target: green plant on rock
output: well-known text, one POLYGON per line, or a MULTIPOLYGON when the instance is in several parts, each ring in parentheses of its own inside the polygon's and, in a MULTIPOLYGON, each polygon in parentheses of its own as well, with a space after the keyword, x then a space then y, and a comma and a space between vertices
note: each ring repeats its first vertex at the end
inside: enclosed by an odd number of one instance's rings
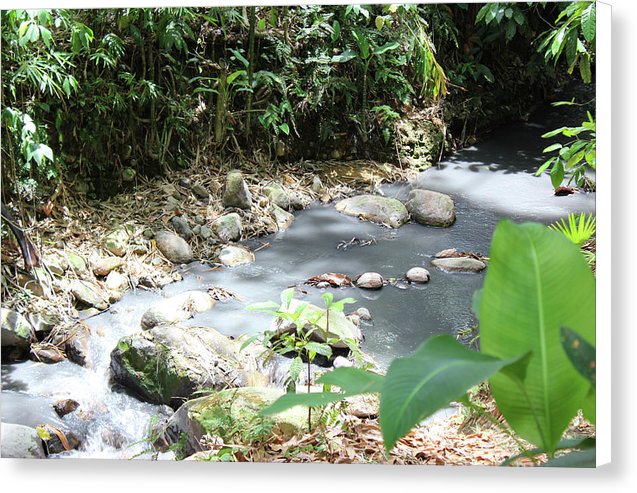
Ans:
POLYGON ((545 452, 551 459, 558 450, 580 448, 581 452, 570 454, 572 461, 594 464, 594 442, 581 440, 565 441, 562 437, 569 423, 581 409, 587 419, 595 423, 595 279, 576 246, 561 234, 540 224, 532 223, 518 225, 508 221, 501 221, 493 236, 489 267, 482 290, 476 294, 474 304, 480 324, 481 352, 471 351, 447 335, 436 336, 424 342, 411 356, 395 359, 384 376, 352 368, 340 368, 322 376, 318 381, 340 387, 340 392, 325 392, 306 395, 285 395, 265 410, 264 414, 276 413, 295 405, 325 405, 355 394, 375 392, 380 394, 380 422, 386 449, 390 451, 398 440, 424 419, 453 400, 468 402, 465 396, 467 390, 487 379, 494 398, 507 423, 518 436, 539 447, 531 451, 522 450, 530 458, 545 452))
MULTIPOLYGON (((269 354, 295 355, 290 366, 286 386, 290 393, 296 392, 296 383, 303 368, 304 358, 307 366, 307 391, 310 392, 311 384, 311 365, 318 354, 328 358, 332 356, 332 345, 341 339, 330 334, 330 313, 343 312, 345 304, 354 303, 354 299, 350 298, 334 301, 332 293, 324 293, 322 297, 326 308, 317 310, 307 302, 300 302, 293 298, 295 288, 289 288, 281 292, 281 304, 271 301, 252 304, 247 309, 273 315, 276 323, 283 322, 285 326, 273 331, 267 331, 261 336, 254 336, 246 340, 242 345, 242 349, 255 340, 261 338, 262 344, 269 348, 269 354), (325 317, 325 329, 319 327, 318 322, 325 317)), ((357 347, 354 341, 345 341, 352 350, 357 351, 357 347)), ((311 407, 308 411, 308 428, 311 423, 311 407)))

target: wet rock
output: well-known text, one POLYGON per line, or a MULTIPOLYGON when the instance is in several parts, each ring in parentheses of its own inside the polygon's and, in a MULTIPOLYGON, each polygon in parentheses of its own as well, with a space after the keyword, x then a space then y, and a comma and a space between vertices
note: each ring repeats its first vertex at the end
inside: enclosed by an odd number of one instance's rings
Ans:
POLYGON ((65 399, 54 402, 53 407, 55 411, 59 417, 64 417, 64 416, 73 412, 80 406, 79 402, 72 399, 65 399))
POLYGON ((226 214, 216 219, 212 224, 212 229, 220 240, 224 242, 235 242, 240 240, 242 235, 242 226, 241 217, 236 213, 229 213, 231 214, 226 214))
POLYGON ((220 251, 218 260, 222 264, 229 267, 232 267, 249 263, 254 262, 255 258, 254 253, 244 247, 232 245, 227 245, 220 251))
POLYGON ((120 257, 125 255, 127 248, 130 235, 128 229, 121 227, 113 230, 106 235, 103 239, 103 245, 106 250, 115 255, 120 257))
POLYGON ((79 437, 72 431, 68 430, 62 430, 46 425, 42 427, 49 436, 45 443, 49 454, 57 454, 75 449, 80 445, 81 441, 79 437))
MULTIPOLYGON (((312 331, 310 338, 315 341, 323 343, 326 342, 326 334, 330 342, 331 347, 338 349, 344 349, 348 347, 344 340, 350 339, 357 343, 362 341, 362 334, 359 328, 341 312, 331 311, 329 319, 329 332, 327 329, 327 320, 325 316, 320 316, 324 311, 317 306, 312 304, 308 304, 304 312, 304 316, 308 319, 319 319, 315 326, 319 329, 312 331)), ((296 327, 293 323, 279 319, 274 320, 272 328, 278 338, 285 333, 291 333, 297 331, 296 327)), ((295 311, 301 303, 299 300, 292 299, 288 308, 286 311, 295 311)), ((308 330, 312 327, 306 326, 303 330, 308 330)))
POLYGON ((26 357, 31 343, 36 340, 34 329, 24 316, 15 311, 4 308, 1 308, 1 344, 3 355, 11 353, 14 359, 20 359, 26 357))
POLYGON ((291 206, 290 203, 290 195, 283 186, 278 183, 272 183, 263 188, 264 194, 269 198, 270 203, 280 208, 285 210, 289 210, 291 206))
POLYGON ((13 458, 42 459, 47 458, 42 441, 37 431, 33 428, 21 425, 2 422, 0 430, 2 458, 13 458))
POLYGON ((252 196, 240 170, 234 170, 229 172, 226 178, 225 188, 223 198, 223 203, 225 207, 235 207, 248 210, 252 208, 252 196))
POLYGON ((193 237, 193 232, 185 218, 182 216, 175 216, 170 219, 171 224, 175 230, 178 235, 187 240, 193 237))
POLYGON ((362 320, 366 321, 370 321, 373 319, 372 318, 371 314, 367 308, 363 307, 359 307, 358 309, 353 312, 352 311, 352 315, 356 315, 362 320))
POLYGON ((361 275, 356 279, 355 283, 357 287, 365 289, 379 289, 383 287, 384 280, 382 276, 378 273, 372 272, 368 272, 361 275))
POLYGON ((207 293, 202 291, 188 291, 160 301, 148 309, 143 315, 141 321, 141 326, 143 330, 148 330, 158 325, 166 324, 170 324, 186 320, 192 317, 196 314, 212 309, 216 302, 214 298, 207 293))
POLYGON ((169 231, 161 231, 156 233, 155 238, 157 247, 166 258, 172 262, 177 263, 187 263, 191 261, 193 256, 191 248, 185 240, 179 236, 169 231))
POLYGON ((360 195, 339 201, 335 207, 337 211, 350 216, 355 216, 361 219, 387 225, 394 228, 398 228, 409 220, 409 215, 407 210, 401 202, 395 199, 372 195, 360 195))
POLYGON ((262 370, 256 359, 259 353, 248 347, 240 352, 240 344, 211 328, 203 327, 181 327, 174 325, 159 326, 121 339, 111 354, 111 369, 116 380, 150 402, 168 404, 175 408, 191 397, 196 390, 207 389, 219 390, 250 385, 254 381, 263 382, 262 370))
POLYGON ((81 366, 91 366, 91 358, 89 341, 91 334, 90 327, 83 322, 80 322, 73 325, 58 326, 54 330, 50 338, 51 342, 58 347, 63 349, 66 356, 69 360, 81 366))
POLYGON ((441 193, 428 190, 415 189, 410 192, 406 206, 413 220, 424 225, 443 227, 451 226, 455 221, 455 207, 452 199, 447 195, 441 193))
POLYGON ((208 198, 210 193, 208 189, 202 185, 200 184, 194 184, 191 189, 194 194, 198 197, 203 199, 207 199, 208 198))
POLYGON ((294 215, 290 213, 278 206, 273 204, 269 209, 270 214, 276 223, 279 231, 283 231, 289 228, 289 226, 293 223, 294 219, 294 215))
POLYGON ((107 276, 110 272, 115 270, 122 266, 124 262, 122 258, 118 257, 99 257, 101 258, 96 258, 91 261, 93 273, 97 276, 107 276))
POLYGON ((31 347, 29 356, 31 360, 49 364, 52 363, 57 363, 66 359, 64 352, 54 344, 42 342, 43 343, 34 343, 31 347))
POLYGON ((421 267, 414 267, 409 269, 406 273, 406 277, 409 282, 416 283, 426 283, 430 280, 430 275, 429 271, 421 267))
POLYGON ((76 279, 69 284, 69 290, 79 303, 97 308, 103 310, 107 308, 109 304, 107 300, 107 296, 100 287, 94 284, 76 279))
POLYGON ((432 264, 442 270, 449 272, 480 272, 486 268, 486 264, 483 262, 472 258, 464 257, 458 257, 454 258, 441 258, 432 260, 432 264))
POLYGON ((105 281, 105 284, 108 289, 113 291, 120 292, 126 290, 129 286, 129 281, 127 277, 117 271, 113 271, 108 274, 105 281))
MULTIPOLYGON (((189 401, 182 405, 169 420, 164 431, 165 438, 168 443, 175 443, 185 433, 184 454, 190 455, 201 450, 200 439, 205 435, 218 436, 226 443, 240 443, 241 431, 255 426, 255 421, 260 420, 259 411, 270 405, 286 393, 282 389, 259 387, 246 387, 216 392, 210 395, 189 401), (232 427, 224 424, 228 422, 234 423, 232 427)), ((290 437, 304 434, 307 430, 308 409, 303 406, 297 406, 267 418, 272 427, 271 432, 278 436, 290 437)), ((314 427, 318 421, 320 412, 312 413, 314 427)))

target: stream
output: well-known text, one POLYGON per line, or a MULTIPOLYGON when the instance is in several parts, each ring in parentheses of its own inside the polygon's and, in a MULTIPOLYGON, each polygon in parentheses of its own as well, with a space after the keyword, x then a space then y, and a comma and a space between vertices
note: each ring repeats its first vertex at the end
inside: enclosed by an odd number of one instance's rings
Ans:
MULTIPOLYGON (((81 449, 51 457, 104 458, 151 458, 146 439, 152 420, 169 416, 168 408, 142 402, 110 384, 110 353, 121 337, 140 331, 141 316, 151 303, 185 291, 218 286, 234 292, 241 300, 224 302, 182 324, 211 326, 228 336, 259 333, 268 328, 271 317, 245 310, 250 303, 279 299, 280 292, 291 285, 301 285, 307 278, 330 271, 354 277, 370 270, 397 281, 377 291, 352 288, 331 289, 337 299, 352 297, 358 301, 347 308, 367 307, 374 321, 361 323, 364 338, 361 349, 385 367, 396 357, 407 355, 428 337, 442 333, 454 334, 477 323, 471 309, 472 294, 483 285, 484 274, 444 273, 429 264, 434 254, 442 249, 455 248, 488 256, 491 236, 499 219, 504 217, 519 221, 539 221, 547 224, 571 212, 595 212, 595 193, 580 193, 556 198, 547 174, 534 178, 533 173, 546 158, 541 150, 549 144, 540 135, 564 123, 564 109, 545 106, 527 122, 513 124, 498 130, 477 145, 463 149, 417 177, 419 187, 450 194, 456 204, 456 223, 448 228, 432 228, 410 222, 396 231, 335 212, 333 204, 316 204, 295 214, 295 220, 289 230, 247 242, 255 250, 264 244, 270 245, 257 251, 254 264, 211 271, 210 266, 196 261, 182 268, 183 281, 166 286, 161 293, 140 290, 129 292, 106 312, 87 320, 92 332, 93 365, 88 369, 67 361, 51 365, 30 361, 2 365, 2 421, 33 426, 46 422, 63 429, 80 429, 85 437, 81 449), (432 273, 428 284, 416 285, 401 281, 409 267, 422 266, 432 273), (52 402, 69 397, 81 403, 79 411, 60 418, 53 412, 52 402), (369 246, 341 246, 354 238, 373 241, 369 246)), ((410 188, 408 184, 394 184, 381 188, 385 195, 405 200, 410 188)), ((321 305, 320 299, 324 289, 302 286, 307 293, 305 299, 321 305)), ((172 458, 171 452, 157 458, 172 458)))

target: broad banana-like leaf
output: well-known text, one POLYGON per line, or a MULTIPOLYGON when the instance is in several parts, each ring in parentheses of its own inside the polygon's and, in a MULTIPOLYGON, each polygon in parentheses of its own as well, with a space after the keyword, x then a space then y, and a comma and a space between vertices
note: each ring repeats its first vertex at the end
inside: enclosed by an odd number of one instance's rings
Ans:
POLYGON ((391 450, 395 443, 421 421, 452 401, 462 397, 467 390, 485 380, 495 373, 507 367, 521 379, 525 375, 525 355, 521 355, 504 360, 469 350, 449 335, 440 335, 428 339, 410 356, 396 359, 392 362, 385 378, 381 393, 380 412, 380 423, 386 450, 391 450))
POLYGON ((554 451, 568 423, 585 404, 591 384, 574 366, 561 343, 560 327, 568 327, 594 348, 595 334, 595 279, 578 248, 563 235, 537 223, 515 224, 509 221, 500 221, 493 236, 488 272, 485 277, 480 306, 480 343, 482 353, 499 358, 507 358, 527 352, 531 353, 526 374, 523 379, 512 378, 501 372, 490 379, 491 389, 499 408, 509 424, 519 435, 550 453, 554 451))

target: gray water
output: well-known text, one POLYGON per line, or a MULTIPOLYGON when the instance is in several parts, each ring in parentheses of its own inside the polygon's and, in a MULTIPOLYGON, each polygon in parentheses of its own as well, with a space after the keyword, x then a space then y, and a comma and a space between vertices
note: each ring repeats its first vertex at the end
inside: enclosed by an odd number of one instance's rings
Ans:
MULTIPOLYGON (((377 291, 352 288, 332 289, 336 299, 353 296, 357 301, 350 309, 364 306, 371 312, 374 322, 362 324, 364 338, 362 349, 384 367, 396 357, 407 355, 430 336, 442 333, 453 334, 476 323, 470 307, 473 294, 483 284, 484 274, 445 273, 431 266, 430 261, 436 252, 448 248, 488 255, 492 233, 500 218, 549 223, 571 212, 595 212, 595 193, 579 193, 563 197, 554 196, 548 175, 537 177, 532 175, 546 157, 540 151, 549 144, 539 135, 564 123, 564 109, 546 108, 530 122, 516 124, 499 130, 489 139, 455 154, 417 177, 418 186, 447 193, 455 200, 457 217, 455 224, 448 228, 434 228, 409 223, 396 231, 336 213, 332 205, 317 204, 296 214, 295 222, 287 231, 249 242, 253 249, 268 245, 256 252, 256 263, 213 271, 210 265, 195 262, 182 269, 184 280, 167 286, 161 293, 139 291, 129 293, 107 312, 88 321, 94 332, 102 335, 93 338, 93 365, 85 369, 66 361, 55 365, 25 362, 2 366, 2 421, 33 425, 50 419, 59 425, 78 426, 76 412, 60 420, 51 411, 50 405, 55 399, 70 398, 78 400, 87 417, 81 425, 88 437, 82 450, 60 456, 88 457, 150 457, 143 453, 150 419, 165 417, 164 408, 141 402, 122 391, 113 390, 108 369, 110 353, 120 337, 139 331, 141 316, 151 303, 188 290, 220 286, 236 294, 240 300, 220 303, 212 310, 190 319, 186 324, 210 326, 229 336, 261 333, 271 324, 268 316, 245 310, 250 303, 278 299, 281 290, 296 285, 306 292, 304 299, 320 304, 322 289, 302 285, 307 278, 327 272, 339 272, 353 277, 372 270, 397 281, 377 291), (431 273, 430 282, 424 285, 411 285, 401 280, 407 270, 415 266, 426 267, 431 273), (376 241, 369 246, 338 249, 338 245, 354 238, 376 241), (112 444, 113 433, 128 445, 121 448, 112 444)), ((382 189, 386 195, 404 199, 410 190, 408 184, 395 184, 382 189)))

